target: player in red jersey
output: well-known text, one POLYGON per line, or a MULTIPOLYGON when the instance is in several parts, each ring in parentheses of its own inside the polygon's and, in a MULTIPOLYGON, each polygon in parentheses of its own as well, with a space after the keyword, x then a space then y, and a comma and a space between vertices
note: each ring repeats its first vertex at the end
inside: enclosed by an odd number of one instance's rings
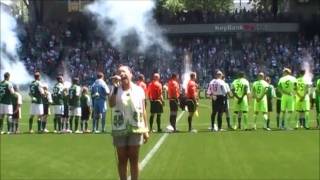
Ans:
POLYGON ((158 73, 154 73, 153 76, 153 80, 149 83, 148 88, 148 95, 150 102, 150 114, 151 112, 150 119, 150 131, 152 131, 153 121, 154 115, 157 114, 157 119, 156 117, 157 125, 157 130, 158 132, 162 132, 161 127, 161 115, 163 112, 163 102, 162 89, 162 85, 160 82, 160 74, 158 73))
POLYGON ((170 124, 175 132, 177 131, 176 128, 176 121, 178 108, 179 100, 178 101, 180 94, 180 87, 178 82, 178 78, 177 74, 173 73, 169 81, 168 82, 168 96, 170 107, 170 124))
POLYGON ((187 100, 186 104, 187 104, 189 114, 188 119, 188 128, 189 132, 197 132, 197 130, 192 128, 192 119, 194 114, 197 110, 198 98, 198 85, 196 82, 197 77, 195 72, 192 72, 190 75, 190 79, 187 85, 186 94, 187 100))

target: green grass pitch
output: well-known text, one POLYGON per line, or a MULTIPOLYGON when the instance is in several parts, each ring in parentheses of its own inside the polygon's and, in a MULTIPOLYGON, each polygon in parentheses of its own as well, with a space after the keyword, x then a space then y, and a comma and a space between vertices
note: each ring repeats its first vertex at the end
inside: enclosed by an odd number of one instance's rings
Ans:
MULTIPOLYGON (((320 130, 273 131, 269 132, 262 130, 262 119, 258 122, 258 131, 242 131, 208 132, 211 109, 209 100, 201 100, 199 107, 199 117, 194 118, 194 126, 199 132, 195 134, 186 132, 187 128, 187 113, 184 113, 177 126, 183 132, 169 135, 140 173, 140 179, 247 179, 320 179, 319 171, 320 167, 319 151, 320 139, 320 130)), ((1 155, 0 180, 87 180, 118 179, 115 154, 110 134, 50 134, 35 134, 1 135, 1 155)), ((140 156, 141 162, 165 133, 153 133, 148 143, 142 146, 140 156)), ((27 131, 29 103, 25 102, 23 106, 23 118, 21 124, 21 131, 27 131)), ((168 123, 168 103, 166 103, 165 112, 162 116, 162 124, 163 130, 168 123)), ((110 133, 110 113, 107 113, 107 128, 110 133)), ((275 114, 271 114, 271 126, 275 128, 275 114)), ((312 114, 311 126, 315 126, 315 113, 312 114)), ((50 117, 48 127, 52 131, 52 117, 50 117)), ((248 125, 252 126, 253 119, 251 114, 248 125)), ((224 117, 223 122, 224 128, 226 123, 224 117)))

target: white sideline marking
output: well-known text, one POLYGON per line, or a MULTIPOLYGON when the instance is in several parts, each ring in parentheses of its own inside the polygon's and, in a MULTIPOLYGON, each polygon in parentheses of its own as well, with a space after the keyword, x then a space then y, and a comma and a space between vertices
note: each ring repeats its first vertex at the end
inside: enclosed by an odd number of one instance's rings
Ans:
MULTIPOLYGON (((140 171, 142 171, 147 164, 154 155, 158 150, 168 136, 169 133, 165 133, 158 141, 156 144, 149 152, 141 162, 139 168, 140 171)), ((177 124, 178 122, 181 118, 183 115, 185 111, 182 111, 177 118, 177 124)))

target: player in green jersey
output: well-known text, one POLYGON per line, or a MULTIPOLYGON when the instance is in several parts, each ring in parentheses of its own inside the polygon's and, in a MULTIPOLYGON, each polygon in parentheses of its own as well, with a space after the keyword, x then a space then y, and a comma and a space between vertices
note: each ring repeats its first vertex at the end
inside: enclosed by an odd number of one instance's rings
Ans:
POLYGON ((296 106, 297 116, 297 121, 296 128, 300 127, 298 126, 303 126, 304 128, 309 129, 309 120, 310 102, 309 91, 310 93, 310 88, 308 84, 304 79, 303 77, 305 73, 304 69, 299 72, 299 76, 297 80, 296 100, 296 106))
POLYGON ((35 80, 33 81, 32 82, 29 87, 29 94, 31 98, 30 116, 29 121, 29 132, 32 133, 33 133, 32 124, 33 126, 33 119, 36 115, 37 119, 38 127, 38 132, 42 131, 41 130, 41 121, 43 114, 43 103, 42 98, 44 94, 43 86, 40 81, 40 74, 39 72, 35 72, 34 75, 35 80))
POLYGON ((234 106, 233 123, 234 129, 237 129, 236 120, 237 116, 238 118, 238 128, 241 129, 241 116, 243 116, 244 124, 243 129, 246 130, 247 130, 248 118, 248 112, 249 108, 248 103, 248 96, 246 96, 250 93, 249 82, 244 77, 244 72, 240 72, 237 79, 232 82, 231 86, 231 90, 233 94, 234 99, 235 97, 234 106))
POLYGON ((54 133, 61 132, 62 128, 62 117, 64 114, 64 88, 63 79, 62 75, 59 75, 55 78, 57 79, 57 83, 54 85, 53 90, 52 96, 53 104, 54 122, 54 133))
POLYGON ((316 101, 315 99, 316 104, 317 120, 317 128, 320 128, 320 78, 319 78, 316 83, 315 97, 316 101))
POLYGON ((75 77, 74 77, 72 81, 72 85, 69 89, 68 97, 69 103, 69 112, 70 116, 69 120, 70 126, 70 130, 73 130, 73 132, 77 133, 81 133, 81 132, 78 128, 79 122, 81 115, 81 103, 80 99, 81 95, 81 88, 79 85, 79 78, 75 77), (73 129, 73 119, 75 119, 75 128, 73 129))
POLYGON ((264 129, 268 130, 272 130, 267 126, 268 116, 268 110, 267 97, 266 95, 269 85, 264 79, 264 73, 260 72, 258 75, 258 80, 253 83, 252 90, 252 95, 254 99, 254 127, 255 131, 257 127, 256 124, 256 123, 259 113, 259 112, 263 114, 263 118, 265 122, 264 129))
POLYGON ((1 134, 4 134, 3 127, 3 121, 6 116, 7 121, 7 125, 8 133, 10 133, 9 129, 10 130, 13 124, 12 121, 13 106, 12 105, 12 97, 14 93, 13 85, 12 84, 9 80, 10 79, 10 75, 7 71, 4 75, 4 80, 0 82, 0 130, 1 134))
POLYGON ((283 77, 281 77, 278 83, 278 87, 282 95, 281 98, 281 122, 282 120, 280 127, 282 129, 286 129, 291 130, 291 128, 290 127, 286 127, 287 125, 287 123, 291 122, 293 111, 294 113, 295 104, 295 100, 296 82, 296 78, 291 75, 291 70, 287 68, 286 67, 283 71, 283 77))

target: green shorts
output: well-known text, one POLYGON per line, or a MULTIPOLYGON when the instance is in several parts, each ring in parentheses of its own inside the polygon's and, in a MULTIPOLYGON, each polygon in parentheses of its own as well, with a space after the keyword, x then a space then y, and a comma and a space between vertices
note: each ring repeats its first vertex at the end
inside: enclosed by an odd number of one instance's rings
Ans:
POLYGON ((254 112, 260 112, 267 113, 268 111, 268 105, 266 100, 262 100, 258 102, 255 100, 254 101, 254 112))
POLYGON ((249 111, 248 100, 247 96, 246 95, 240 103, 239 100, 236 98, 234 98, 233 104, 234 112, 247 112, 249 111))
POLYGON ((320 97, 317 97, 316 100, 316 109, 317 113, 320 113, 320 97))
POLYGON ((288 111, 294 111, 295 109, 295 98, 294 96, 290 96, 285 94, 283 94, 281 98, 281 111, 283 111, 283 112, 287 110, 288 111))
POLYGON ((310 103, 310 99, 308 98, 306 98, 302 101, 299 100, 299 98, 296 98, 296 104, 295 108, 296 108, 295 110, 300 112, 301 111, 310 111, 310 105, 311 107, 310 103))

